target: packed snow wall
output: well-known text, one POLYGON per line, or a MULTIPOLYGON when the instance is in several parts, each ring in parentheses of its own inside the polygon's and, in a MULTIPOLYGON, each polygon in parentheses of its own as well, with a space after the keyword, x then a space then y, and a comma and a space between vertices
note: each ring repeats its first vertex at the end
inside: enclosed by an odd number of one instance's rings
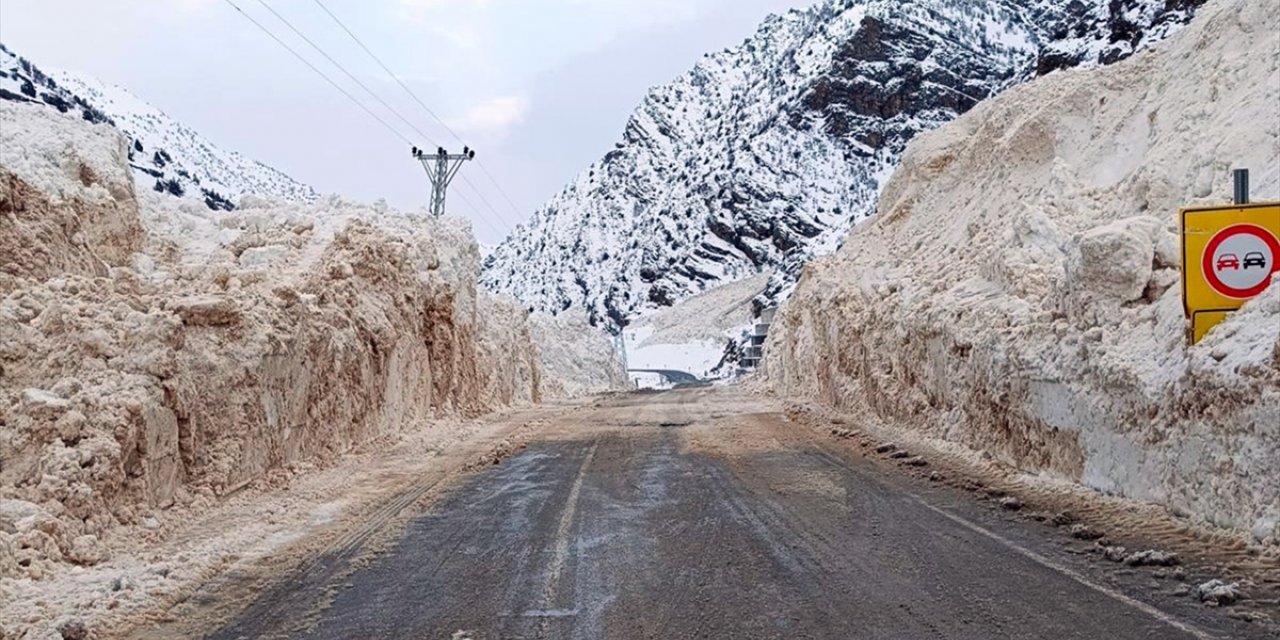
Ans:
POLYGON ((198 200, 178 201, 145 191, 136 197, 122 138, 115 130, 38 106, 0 104, 0 395, 0 575, 39 577, 54 562, 96 563, 103 558, 98 538, 111 527, 138 523, 151 510, 217 498, 296 462, 338 454, 371 439, 424 425, 430 417, 472 415, 542 399, 544 379, 525 308, 476 289, 481 257, 467 224, 331 198, 310 204, 280 204, 246 196, 234 212, 213 212, 198 200))
POLYGON ((549 398, 560 399, 576 398, 593 394, 629 388, 629 381, 620 356, 610 337, 602 331, 590 325, 584 312, 572 311, 555 316, 535 312, 530 317, 531 330, 539 351, 539 359, 544 375, 543 393, 549 398))
POLYGON ((126 265, 132 253, 140 249, 145 234, 138 218, 138 210, 125 140, 108 127, 79 127, 78 153, 68 153, 66 136, 50 137, 41 135, 53 122, 46 118, 4 119, 2 135, 5 145, 2 150, 5 168, 0 181, 0 294, 14 289, 17 278, 46 279, 58 274, 105 275, 108 267, 126 265))
POLYGON ((987 453, 1020 468, 1079 482, 1102 491, 1157 503, 1266 538, 1280 535, 1280 284, 1275 284, 1195 347, 1187 347, 1179 281, 1178 207, 1231 201, 1230 168, 1252 168, 1255 200, 1280 200, 1280 14, 1266 0, 1215 0, 1187 29, 1149 51, 1106 69, 1058 72, 987 101, 952 123, 915 139, 881 198, 876 216, 853 230, 838 254, 808 266, 793 297, 779 312, 766 346, 765 375, 775 389, 854 411, 870 411, 889 422, 987 453))

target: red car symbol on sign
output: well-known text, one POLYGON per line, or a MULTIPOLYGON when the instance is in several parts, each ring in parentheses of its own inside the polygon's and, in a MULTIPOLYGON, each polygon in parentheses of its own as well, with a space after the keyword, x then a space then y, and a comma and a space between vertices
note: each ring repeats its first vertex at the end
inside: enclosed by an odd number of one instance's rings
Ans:
POLYGON ((1224 254, 1217 259, 1216 267, 1218 271, 1229 269, 1236 270, 1240 269, 1240 262, 1238 256, 1235 254, 1224 254))
POLYGON ((1249 252, 1244 256, 1243 266, 1246 270, 1256 266, 1257 267, 1265 269, 1267 266, 1267 260, 1264 254, 1260 252, 1249 252))

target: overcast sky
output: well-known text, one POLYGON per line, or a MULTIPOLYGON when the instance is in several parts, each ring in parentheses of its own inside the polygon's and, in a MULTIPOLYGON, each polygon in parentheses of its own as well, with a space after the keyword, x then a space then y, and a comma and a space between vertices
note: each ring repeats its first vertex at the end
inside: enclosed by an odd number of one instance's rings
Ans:
MULTIPOLYGON (((321 0, 409 85, 417 95, 471 145, 514 202, 511 206, 476 165, 464 169, 498 216, 465 184, 456 185, 475 208, 452 196, 450 209, 473 218, 479 238, 492 243, 609 148, 648 87, 669 81, 692 66, 703 53, 741 42, 766 15, 809 4, 812 0, 321 0)), ((123 87, 227 148, 241 151, 323 191, 369 201, 383 196, 397 207, 416 208, 425 204, 430 186, 403 143, 252 25, 229 4, 235 2, 378 111, 382 108, 275 19, 260 2, 268 3, 431 138, 420 146, 459 146, 322 12, 315 0, 0 0, 0 41, 38 65, 84 72, 123 87)), ((383 116, 416 141, 420 137, 389 113, 383 116)))

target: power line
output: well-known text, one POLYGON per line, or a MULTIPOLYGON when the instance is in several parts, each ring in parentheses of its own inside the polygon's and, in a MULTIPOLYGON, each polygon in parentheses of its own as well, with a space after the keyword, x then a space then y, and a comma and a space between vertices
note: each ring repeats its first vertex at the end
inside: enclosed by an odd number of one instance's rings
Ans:
POLYGON ((400 80, 396 74, 357 37, 342 21, 319 0, 314 0, 316 4, 348 34, 373 60, 433 118, 438 122, 461 143, 461 138, 405 84, 400 80))
POLYGON ((233 8, 278 44, 319 75, 337 90, 362 109, 394 135, 399 138, 407 144, 412 146, 412 142, 351 94, 322 71, 247 13, 232 0, 224 0, 233 8))
POLYGON ((420 136, 430 142, 430 137, 415 126, 398 111, 379 96, 353 74, 298 29, 288 20, 263 0, 257 0, 262 6, 283 23, 294 33, 319 53, 358 86, 420 136))
MULTIPOLYGON (((464 142, 461 137, 400 79, 358 36, 320 0, 315 0, 316 5, 325 13, 381 68, 432 118, 437 122, 460 143, 464 142)), ((463 180, 475 193, 490 212, 503 224, 512 229, 515 225, 485 198, 482 191, 478 188, 464 175, 463 180)), ((481 162, 477 162, 481 169, 503 196, 512 208, 518 221, 521 215, 518 208, 514 204, 498 182, 481 162)))
POLYGON ((501 186, 499 182, 488 170, 481 160, 477 160, 477 165, 485 176, 490 180, 507 203, 519 217, 521 214, 519 208, 512 200, 505 190, 501 186))
POLYGON ((484 196, 480 189, 473 184, 465 174, 459 174, 465 184, 471 188, 485 205, 487 207, 492 210, 492 206, 484 196))
POLYGON ((474 219, 477 219, 485 225, 485 227, 494 233, 496 237, 501 238, 505 237, 502 231, 496 227, 490 220, 488 216, 484 216, 482 210, 478 207, 460 190, 453 190, 452 195, 457 195, 472 213, 474 219))
MULTIPOLYGON (((430 116, 460 143, 465 143, 462 138, 413 91, 375 54, 320 0, 313 1, 342 28, 365 52, 372 59, 430 116)), ((518 206, 516 206, 510 197, 481 161, 476 161, 482 171, 494 185, 517 216, 517 221, 522 214, 518 206)))
MULTIPOLYGON (((466 197, 465 192, 460 189, 455 189, 451 193, 458 196, 474 214, 483 214, 483 210, 466 197)), ((480 218, 485 224, 487 228, 494 232, 498 238, 504 238, 506 235, 494 227, 487 215, 480 218)), ((483 199, 481 192, 466 178, 465 174, 459 174, 463 179, 465 185, 469 186, 474 193, 476 195, 483 199)), ((509 224, 505 220, 502 224, 509 224)))
MULTIPOLYGON (((430 136, 419 129, 402 114, 348 70, 332 56, 308 37, 290 21, 274 9, 264 0, 257 0, 262 6, 290 29, 294 33, 338 69, 376 101, 389 111, 413 131, 430 143, 434 144, 430 136)), ((496 216, 498 223, 509 227, 514 226, 494 209, 477 189, 476 191, 487 208, 496 216)), ((493 230, 493 226, 489 221, 484 221, 493 230)), ((476 208, 476 212, 484 215, 482 211, 476 208)), ((470 184, 465 175, 461 177, 470 184)), ((501 232, 494 231, 501 237, 501 232)))
MULTIPOLYGON (((330 77, 278 37, 273 32, 251 16, 232 0, 223 0, 270 38, 321 77, 348 99, 359 107, 395 136, 410 146, 414 146, 413 142, 330 77)), ((303 35, 286 20, 263 2, 259 0, 264 6, 289 26, 296 33, 319 51, 328 59, 350 76, 339 64, 303 35)), ((486 216, 480 215, 480 220, 499 237, 505 235, 491 223, 486 216)), ((476 207, 466 198, 459 193, 463 201, 476 213, 483 213, 476 207)), ((409 126, 425 138, 428 137, 406 121, 409 126)), ((405 119, 383 102, 385 106, 398 116, 405 119)), ((370 90, 357 80, 356 80, 368 92, 370 90)), ((370 93, 381 102, 377 95, 370 93)))
MULTIPOLYGON (((465 195, 466 194, 460 190, 453 192, 458 198, 462 200, 473 213, 475 215, 480 213, 480 209, 473 204, 465 195)), ((490 231, 493 231, 496 236, 500 238, 504 237, 503 233, 494 227, 489 221, 487 217, 482 216, 478 216, 480 219, 490 231)))
MULTIPOLYGON (((502 238, 506 236, 500 227, 496 226, 489 216, 484 213, 484 210, 479 207, 461 190, 456 188, 449 191, 449 196, 454 196, 464 204, 466 213, 461 216, 473 222, 473 227, 477 226, 477 223, 481 224, 498 238, 502 238)), ((455 205, 450 205, 450 207, 456 210, 462 208, 455 205)))

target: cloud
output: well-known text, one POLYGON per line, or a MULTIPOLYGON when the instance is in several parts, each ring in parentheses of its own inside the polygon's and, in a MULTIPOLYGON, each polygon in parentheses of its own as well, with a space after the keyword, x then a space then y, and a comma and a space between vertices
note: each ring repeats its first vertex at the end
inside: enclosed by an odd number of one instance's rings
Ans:
POLYGON ((528 100, 522 96, 505 96, 490 99, 472 106, 459 116, 449 119, 449 125, 459 131, 491 139, 502 138, 510 128, 522 122, 529 109, 528 100))
POLYGON ((180 11, 188 13, 195 13, 202 12, 214 4, 217 0, 174 0, 173 5, 180 11))
POLYGON ((413 22, 420 26, 457 27, 470 22, 474 28, 477 22, 486 22, 492 7, 490 0, 401 0, 392 5, 395 18, 413 22))
POLYGON ((490 4, 489 0, 400 0, 400 4, 408 9, 415 10, 427 9, 450 6, 457 6, 461 5, 470 6, 482 6, 490 4))

